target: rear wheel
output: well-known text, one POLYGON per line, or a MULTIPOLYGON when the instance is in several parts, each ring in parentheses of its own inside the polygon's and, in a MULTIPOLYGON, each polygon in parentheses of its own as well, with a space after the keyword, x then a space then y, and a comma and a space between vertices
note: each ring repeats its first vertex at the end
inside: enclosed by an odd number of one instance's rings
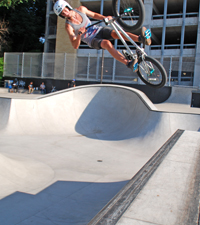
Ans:
POLYGON ((167 74, 164 68, 160 62, 153 58, 149 56, 145 56, 145 59, 141 60, 141 62, 139 62, 139 66, 137 74, 144 83, 152 87, 156 88, 160 88, 164 86, 167 80, 167 74))
POLYGON ((142 0, 112 0, 112 7, 114 16, 118 16, 123 14, 125 10, 127 11, 126 15, 123 16, 116 21, 124 28, 125 31, 132 32, 135 30, 139 29, 142 25, 144 21, 145 16, 145 12, 144 5, 142 0), (132 10, 129 9, 132 8, 132 10), (118 6, 119 3, 119 8, 118 6))

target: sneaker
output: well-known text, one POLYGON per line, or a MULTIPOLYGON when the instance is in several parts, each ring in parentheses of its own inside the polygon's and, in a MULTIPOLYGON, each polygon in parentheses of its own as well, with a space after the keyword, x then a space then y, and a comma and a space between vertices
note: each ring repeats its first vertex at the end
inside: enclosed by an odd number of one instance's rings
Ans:
POLYGON ((150 29, 145 28, 147 27, 142 27, 141 31, 141 35, 139 37, 139 42, 144 44, 147 45, 151 45, 151 33, 150 29))
POLYGON ((122 50, 122 52, 124 56, 127 60, 132 60, 132 58, 130 54, 125 50, 122 50))
POLYGON ((138 59, 136 58, 128 62, 127 67, 131 69, 133 72, 137 72, 138 70, 138 59))

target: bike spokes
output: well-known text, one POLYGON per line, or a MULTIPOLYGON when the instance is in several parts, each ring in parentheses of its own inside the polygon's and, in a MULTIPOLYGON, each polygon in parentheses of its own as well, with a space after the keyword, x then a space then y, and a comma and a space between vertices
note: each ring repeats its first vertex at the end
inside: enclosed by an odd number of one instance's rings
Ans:
POLYGON ((163 77, 162 72, 158 66, 157 68, 157 65, 149 61, 143 60, 142 60, 139 65, 139 71, 143 81, 147 81, 145 83, 151 84, 152 86, 155 85, 155 86, 161 84, 162 82, 163 77))

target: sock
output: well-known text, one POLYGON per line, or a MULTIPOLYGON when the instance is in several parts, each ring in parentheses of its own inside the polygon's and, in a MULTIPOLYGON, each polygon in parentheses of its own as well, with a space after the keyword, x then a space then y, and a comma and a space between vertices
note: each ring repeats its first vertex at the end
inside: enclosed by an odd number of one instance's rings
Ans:
POLYGON ((138 41, 139 43, 143 43, 144 41, 144 37, 143 37, 140 35, 139 34, 138 41))

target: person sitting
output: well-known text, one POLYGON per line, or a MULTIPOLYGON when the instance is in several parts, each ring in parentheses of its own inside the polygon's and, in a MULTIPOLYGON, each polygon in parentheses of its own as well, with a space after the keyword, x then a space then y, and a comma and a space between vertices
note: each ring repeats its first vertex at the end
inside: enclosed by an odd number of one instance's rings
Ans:
POLYGON ((8 86, 8 91, 9 93, 13 93, 13 87, 11 81, 9 81, 8 86))
POLYGON ((13 86, 13 89, 15 93, 18 93, 18 83, 17 79, 15 79, 12 86, 13 86))
POLYGON ((42 82, 40 86, 41 95, 42 94, 46 94, 46 88, 44 82, 42 82))
POLYGON ((28 87, 29 91, 29 94, 33 94, 34 89, 33 85, 33 81, 32 83, 31 81, 28 87))
POLYGON ((75 79, 72 80, 72 81, 68 83, 68 88, 72 87, 76 87, 75 79))

